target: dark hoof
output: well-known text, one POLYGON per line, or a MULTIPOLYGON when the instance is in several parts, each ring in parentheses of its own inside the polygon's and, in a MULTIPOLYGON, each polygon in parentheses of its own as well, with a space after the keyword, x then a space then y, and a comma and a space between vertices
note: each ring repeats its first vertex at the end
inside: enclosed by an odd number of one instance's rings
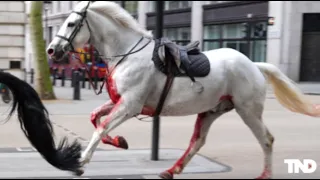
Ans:
POLYGON ((172 174, 167 171, 163 172, 158 176, 162 179, 173 179, 173 174, 172 174))
POLYGON ((126 149, 128 149, 128 144, 125 138, 121 136, 118 137, 119 148, 126 149))
POLYGON ((75 173, 72 173, 76 176, 81 176, 84 172, 84 170, 80 169, 77 170, 73 172, 75 173))

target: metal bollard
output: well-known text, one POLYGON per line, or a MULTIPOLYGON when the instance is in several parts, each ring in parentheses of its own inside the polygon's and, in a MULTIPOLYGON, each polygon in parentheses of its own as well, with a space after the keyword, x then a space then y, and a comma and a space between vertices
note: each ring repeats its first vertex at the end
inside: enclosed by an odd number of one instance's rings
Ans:
POLYGON ((64 87, 65 85, 65 70, 63 67, 61 74, 61 87, 64 87))
POLYGON ((71 87, 74 87, 74 74, 75 70, 76 69, 72 68, 71 73, 71 87))
POLYGON ((30 72, 31 76, 31 84, 35 83, 34 82, 34 69, 32 68, 30 72))
POLYGON ((53 83, 52 81, 53 85, 54 87, 56 85, 56 81, 57 73, 58 69, 57 68, 53 68, 53 83))
POLYGON ((97 89, 98 85, 98 68, 95 68, 94 71, 94 89, 97 89))
POLYGON ((81 75, 82 79, 82 88, 85 88, 86 84, 86 76, 85 69, 84 68, 80 69, 82 70, 82 77, 81 75))
POLYGON ((24 81, 27 81, 26 68, 23 68, 23 73, 24 81))
POLYGON ((80 100, 80 73, 79 71, 75 71, 73 77, 74 77, 74 81, 73 94, 73 100, 80 100))

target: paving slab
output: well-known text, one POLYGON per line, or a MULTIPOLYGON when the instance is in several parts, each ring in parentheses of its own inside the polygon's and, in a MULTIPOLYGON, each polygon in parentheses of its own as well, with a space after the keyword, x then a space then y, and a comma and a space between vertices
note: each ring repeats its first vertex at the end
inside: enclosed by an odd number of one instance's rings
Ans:
MULTIPOLYGON (((142 175, 157 175, 165 169, 170 168, 176 159, 181 156, 184 151, 177 149, 160 149, 161 160, 157 161, 150 161, 150 149, 122 150, 110 150, 108 151, 99 149, 101 150, 96 151, 94 156, 89 164, 85 168, 85 174, 80 178, 101 177, 111 176, 114 177, 120 177, 124 176, 129 177, 142 178, 142 175)), ((31 151, 32 148, 28 148, 29 152, 20 151, 6 152, 0 151, 0 178, 59 178, 77 178, 76 176, 72 176, 69 172, 63 171, 56 169, 44 161, 37 152, 31 151)), ((193 173, 213 173, 230 171, 229 167, 199 155, 196 155, 192 160, 184 171, 184 174, 193 173)), ((8 148, 3 150, 8 151, 8 148)))

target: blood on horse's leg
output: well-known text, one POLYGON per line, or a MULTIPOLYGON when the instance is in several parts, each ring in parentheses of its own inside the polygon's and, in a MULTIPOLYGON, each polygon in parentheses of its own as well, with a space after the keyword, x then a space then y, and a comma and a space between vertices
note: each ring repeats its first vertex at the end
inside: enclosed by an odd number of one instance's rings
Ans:
MULTIPOLYGON (((92 136, 92 137, 87 147, 81 155, 81 161, 82 165, 89 163, 98 145, 102 138, 100 138, 108 134, 115 128, 121 124, 125 121, 134 116, 134 114, 137 114, 136 109, 131 107, 129 110, 128 105, 129 104, 135 103, 133 102, 127 102, 120 100, 119 100, 109 113, 104 121, 99 124, 96 129, 92 136)), ((139 108, 138 104, 136 108, 139 108)))
POLYGON ((107 115, 112 109, 114 105, 112 101, 110 100, 109 99, 106 103, 98 107, 91 112, 91 120, 90 120, 94 127, 97 128, 97 127, 100 123, 100 118, 103 116, 107 115))
MULTIPOLYGON (((110 112, 114 106, 113 102, 110 99, 109 101, 95 109, 91 114, 91 122, 94 126, 96 129, 100 124, 100 118, 110 113, 110 112)), ((109 144, 116 147, 124 149, 128 149, 128 145, 127 142, 124 137, 120 136, 116 136, 115 139, 108 135, 104 135, 106 136, 102 138, 102 142, 105 144, 109 144)))
POLYGON ((200 149, 205 143, 206 137, 208 133, 210 127, 212 123, 216 119, 224 113, 214 113, 206 112, 204 113, 198 114, 198 116, 195 125, 193 135, 192 137, 188 148, 181 158, 169 169, 163 172, 158 176, 163 179, 173 179, 173 175, 176 174, 180 174, 183 170, 184 168, 187 164, 192 158, 200 149))
POLYGON ((128 144, 125 138, 121 136, 117 136, 113 138, 111 136, 107 135, 104 135, 106 136, 102 138, 102 142, 105 144, 109 144, 119 148, 126 149, 130 148, 128 146, 128 144))

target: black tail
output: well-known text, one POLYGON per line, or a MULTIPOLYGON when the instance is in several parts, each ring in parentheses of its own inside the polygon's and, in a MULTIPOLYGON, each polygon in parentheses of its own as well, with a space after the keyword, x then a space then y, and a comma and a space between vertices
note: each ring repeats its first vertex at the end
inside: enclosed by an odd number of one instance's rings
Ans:
POLYGON ((13 104, 8 117, 11 117, 15 110, 17 109, 18 114, 17 115, 20 122, 21 128, 25 135, 31 143, 48 163, 61 170, 66 170, 74 172, 77 172, 81 166, 79 159, 81 158, 81 145, 76 140, 70 145, 68 145, 66 137, 62 140, 57 148, 54 141, 54 134, 52 125, 48 116, 48 112, 42 103, 37 93, 29 84, 10 74, 5 72, 0 72, 0 82, 6 85, 11 91, 13 95, 13 104))

